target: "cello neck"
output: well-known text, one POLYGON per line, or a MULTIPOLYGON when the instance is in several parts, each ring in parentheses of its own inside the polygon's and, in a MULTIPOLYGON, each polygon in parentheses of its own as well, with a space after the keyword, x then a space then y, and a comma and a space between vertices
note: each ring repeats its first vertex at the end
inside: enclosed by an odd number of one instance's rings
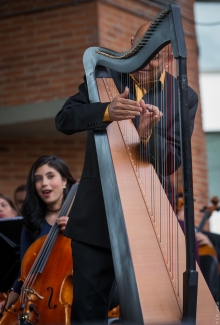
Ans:
MULTIPOLYGON (((58 235, 60 231, 60 229, 56 222, 51 228, 41 249, 30 271, 30 273, 42 273, 45 265, 53 247, 58 235)), ((73 184, 63 204, 59 214, 58 217, 62 216, 66 216, 68 215, 73 203, 76 193, 78 186, 78 184, 73 184)))

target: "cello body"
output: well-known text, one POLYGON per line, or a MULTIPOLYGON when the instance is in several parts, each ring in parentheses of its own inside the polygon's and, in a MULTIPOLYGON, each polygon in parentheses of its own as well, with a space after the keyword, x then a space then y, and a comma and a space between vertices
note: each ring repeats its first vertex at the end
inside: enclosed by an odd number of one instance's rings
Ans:
MULTIPOLYGON (((21 295, 26 295, 25 299, 26 303, 22 306, 20 298, 9 310, 5 311, 0 321, 1 325, 33 324, 44 325, 42 324, 61 325, 70 325, 70 315, 72 299, 72 276, 73 272, 72 267, 72 258, 70 240, 59 233, 42 274, 38 273, 33 285, 29 288, 27 287, 23 287, 21 295)), ((30 246, 25 255, 22 263, 20 280, 24 281, 27 277, 34 262, 46 238, 46 235, 37 240, 30 246)))

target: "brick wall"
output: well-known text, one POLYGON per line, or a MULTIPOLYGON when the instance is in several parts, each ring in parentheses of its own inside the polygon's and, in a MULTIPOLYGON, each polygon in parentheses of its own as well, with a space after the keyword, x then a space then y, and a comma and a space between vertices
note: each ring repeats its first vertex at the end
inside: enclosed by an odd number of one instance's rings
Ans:
POLYGON ((81 133, 70 137, 66 136, 57 138, 53 137, 47 138, 43 137, 23 138, 15 137, 17 138, 3 139, 0 140, 0 147, 3 149, 0 156, 0 192, 13 197, 13 191, 18 186, 26 183, 26 180, 31 167, 38 157, 45 155, 55 155, 61 157, 67 164, 71 173, 75 179, 79 180, 81 175, 83 160, 84 159, 85 133, 81 133))
MULTIPOLYGON (((1 14, 6 16, 0 20, 0 40, 1 44, 0 65, 2 72, 0 82, 0 107, 6 109, 10 106, 40 102, 61 98, 67 98, 76 92, 78 86, 83 80, 83 70, 82 57, 86 48, 98 43, 98 35, 96 2, 92 1, 81 5, 65 6, 66 1, 44 1, 38 0, 33 2, 19 1, 1 4, 1 14)), ((12 197, 14 189, 21 184, 25 183, 30 167, 39 156, 53 154, 59 156, 66 161, 74 178, 80 179, 84 157, 85 133, 71 137, 57 135, 53 137, 31 137, 1 138, 0 145, 0 191, 12 197)))
MULTIPOLYGON (((5 16, 0 21, 0 40, 1 44, 0 65, 2 72, 0 82, 0 106, 7 110, 7 107, 68 97, 76 92, 78 84, 82 81, 83 72, 82 57, 84 50, 88 47, 98 45, 121 51, 129 50, 130 44, 130 39, 140 25, 154 18, 162 8, 151 1, 121 0, 79 1, 74 5, 70 5, 70 1, 60 0, 51 0, 45 1, 41 0, 31 1, 15 0, 1 4, 1 14, 5 16)), ((2 139, 1 145, 3 149, 0 162, 0 191, 10 195, 15 186, 23 182, 31 163, 40 155, 51 153, 59 155, 67 161, 74 176, 79 177, 83 165, 84 150, 75 136, 67 141, 61 139, 59 148, 55 138, 50 137, 27 139, 12 138, 2 139), (9 150, 4 151, 4 147, 9 148, 9 150)), ((194 190, 196 214, 196 223, 198 223, 200 215, 198 211, 208 201, 206 153, 204 134, 202 130, 201 109, 199 104, 192 142, 194 182, 194 190)), ((188 52, 188 71, 189 83, 199 95, 198 72, 198 58, 193 11, 193 0, 184 1, 179 0, 175 2, 180 5, 183 18, 183 24, 188 52)), ((86 141, 84 137, 81 141, 86 141)))
POLYGON ((67 97, 74 93, 77 89, 79 82, 82 82, 83 71, 82 64, 82 56, 86 48, 98 43, 97 17, 96 2, 94 1, 79 5, 71 6, 67 6, 35 12, 36 8, 48 8, 50 4, 65 3, 67 1, 19 1, 10 1, 8 10, 3 11, 4 14, 12 15, 21 11, 30 13, 17 15, 2 19, 0 23, 0 32, 1 52, 0 56, 1 78, 1 91, 0 106, 12 106, 22 104, 49 100, 59 98, 67 97), (19 3, 23 4, 19 8, 19 3))

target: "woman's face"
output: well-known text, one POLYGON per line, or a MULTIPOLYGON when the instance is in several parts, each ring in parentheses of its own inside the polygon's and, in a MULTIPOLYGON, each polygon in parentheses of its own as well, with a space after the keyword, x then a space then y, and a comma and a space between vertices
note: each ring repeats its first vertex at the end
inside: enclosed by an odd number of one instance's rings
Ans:
POLYGON ((0 199, 0 219, 3 218, 7 218, 14 217, 18 214, 16 212, 5 199, 1 198, 0 199))
POLYGON ((47 207, 48 208, 53 209, 53 210, 61 208, 63 197, 63 186, 67 184, 67 180, 62 178, 59 172, 55 169, 47 164, 45 164, 37 169, 35 173, 35 186, 37 193, 42 200, 46 203, 47 207))

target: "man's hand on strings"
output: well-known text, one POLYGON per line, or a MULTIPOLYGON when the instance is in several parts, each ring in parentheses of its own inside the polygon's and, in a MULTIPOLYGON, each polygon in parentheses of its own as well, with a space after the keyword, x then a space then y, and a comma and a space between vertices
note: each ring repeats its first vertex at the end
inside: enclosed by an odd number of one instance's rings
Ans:
POLYGON ((137 130, 140 137, 146 139, 150 134, 153 128, 160 120, 163 115, 163 114, 159 109, 158 107, 150 104, 145 104, 144 100, 142 100, 141 99, 140 104, 142 111, 140 118, 140 123, 137 130))
POLYGON ((62 233, 64 232, 69 218, 68 216, 62 216, 58 218, 57 219, 56 221, 58 225, 59 226, 62 233))
POLYGON ((127 99, 127 97, 129 93, 129 89, 130 88, 126 87, 124 92, 121 94, 115 97, 109 105, 108 107, 109 115, 112 121, 118 121, 122 120, 133 119, 137 116, 140 116, 142 109, 140 105, 137 101, 132 101, 134 100, 127 99))

